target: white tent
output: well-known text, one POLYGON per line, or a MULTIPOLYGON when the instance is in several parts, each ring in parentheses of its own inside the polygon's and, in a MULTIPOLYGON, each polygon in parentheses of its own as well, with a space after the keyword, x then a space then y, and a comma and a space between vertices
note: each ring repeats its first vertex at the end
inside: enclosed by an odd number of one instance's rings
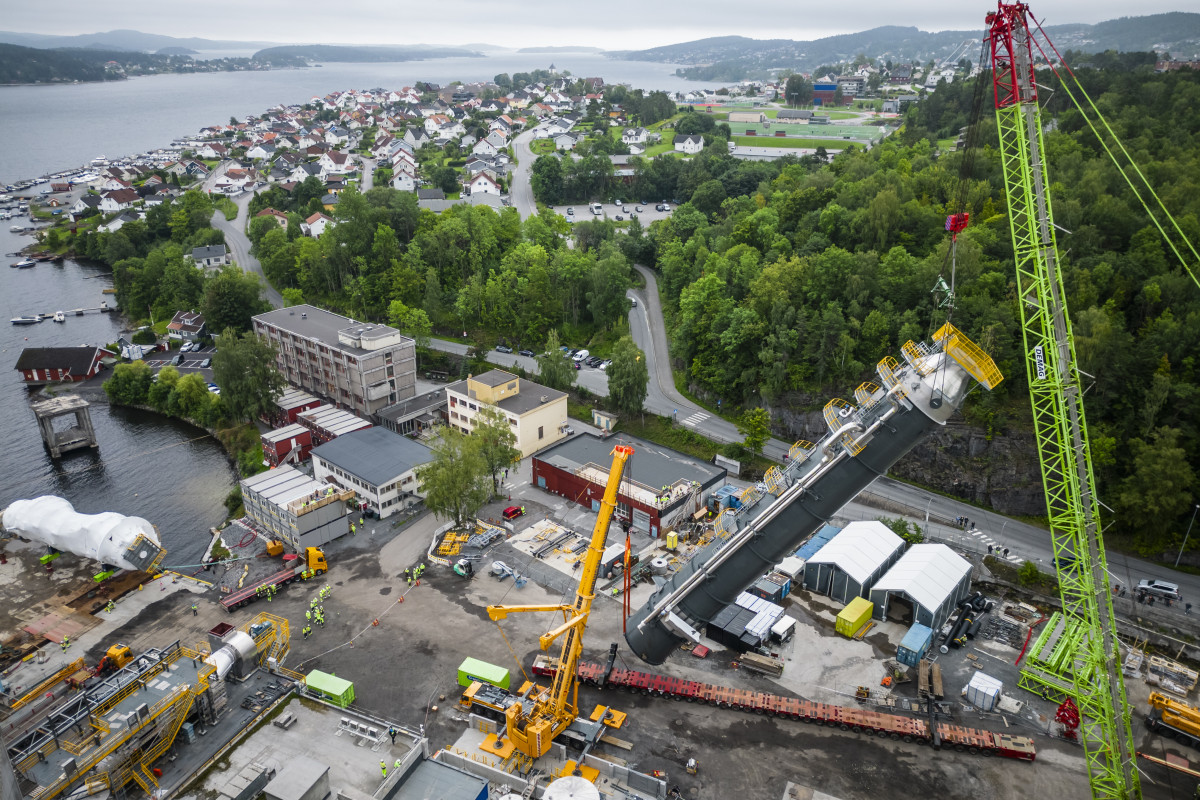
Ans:
POLYGON ((904 541, 880 521, 859 521, 850 523, 807 560, 804 567, 804 584, 807 589, 828 595, 842 604, 857 596, 866 597, 873 584, 899 559, 904 551, 904 541))
POLYGON ((971 564, 943 544, 919 544, 911 547, 872 587, 869 599, 875 604, 876 616, 880 619, 886 619, 889 603, 898 599, 911 605, 913 612, 912 622, 919 623, 938 630, 948 617, 952 610, 970 591, 971 564))

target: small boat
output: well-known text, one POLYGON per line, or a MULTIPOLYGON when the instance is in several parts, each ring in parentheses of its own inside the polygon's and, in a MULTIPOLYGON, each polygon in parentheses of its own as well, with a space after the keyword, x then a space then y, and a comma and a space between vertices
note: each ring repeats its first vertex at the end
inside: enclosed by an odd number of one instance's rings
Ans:
POLYGON ((9 266, 22 269, 29 268, 36 266, 37 262, 31 258, 26 257, 16 262, 14 262, 9 266))
POLYGON ((25 231, 25 225, 14 225, 10 227, 10 232, 19 233, 25 231))
POLYGON ((59 323, 64 323, 66 318, 66 314, 61 310, 55 312, 53 316, 53 321, 59 323))
POLYGON ((41 315, 35 316, 25 316, 14 318, 10 321, 14 325, 30 325, 42 322, 43 321, 41 315))
POLYGON ((99 308, 100 312, 104 313, 112 310, 105 301, 101 301, 99 308))

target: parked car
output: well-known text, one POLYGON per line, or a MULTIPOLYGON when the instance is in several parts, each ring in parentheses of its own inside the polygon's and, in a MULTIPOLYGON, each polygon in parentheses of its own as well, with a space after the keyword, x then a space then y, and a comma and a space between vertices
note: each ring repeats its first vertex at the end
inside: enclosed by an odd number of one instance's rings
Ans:
POLYGON ((520 517, 525 513, 523 507, 519 506, 509 506, 502 511, 502 515, 505 520, 511 520, 520 517))
POLYGON ((1181 599, 1178 586, 1179 585, 1158 579, 1146 579, 1139 582, 1137 589, 1138 593, 1177 601, 1181 599))
POLYGON ((200 368, 207 368, 211 367, 212 362, 211 358, 206 358, 200 362, 200 368))
POLYGON ((585 362, 587 366, 594 368, 598 367, 603 361, 603 359, 601 359, 597 356, 590 356, 585 362))
POLYGON ((660 212, 665 210, 664 209, 664 205, 660 203, 655 205, 655 210, 660 212))
POLYGON ((628 212, 629 214, 628 208, 624 206, 622 206, 621 209, 622 212, 627 214, 628 212))
POLYGON ((622 205, 622 201, 619 199, 615 199, 614 202, 614 206, 619 207, 623 206, 622 205))
POLYGON ((635 206, 635 210, 638 214, 644 211, 644 209, 642 205, 639 205, 635 206))
POLYGON ((611 359, 603 361, 598 368, 603 371, 606 371, 607 367, 612 363, 611 359))
POLYGON ((624 217, 620 214, 618 214, 614 217, 616 221, 623 221, 624 217))
POLYGON ((588 350, 584 349, 580 349, 573 352, 573 359, 577 362, 581 362, 588 358, 590 354, 588 350))
POLYGON ((566 209, 566 215, 573 216, 574 214, 574 210, 571 206, 566 209))
POLYGON ((176 354, 170 362, 172 366, 177 366, 181 363, 182 359, 182 354, 176 354))
POLYGON ((214 383, 208 383, 207 386, 209 392, 220 396, 221 391, 219 387, 214 383))
POLYGON ((635 298, 631 298, 631 307, 636 308, 638 304, 637 303, 637 299, 635 298))
POLYGON ((506 345, 501 344, 496 346, 496 351, 502 353, 509 354, 513 353, 513 349, 506 345))
POLYGON ((535 357, 535 353, 531 350, 527 349, 522 349, 518 351, 518 355, 529 357, 535 357))

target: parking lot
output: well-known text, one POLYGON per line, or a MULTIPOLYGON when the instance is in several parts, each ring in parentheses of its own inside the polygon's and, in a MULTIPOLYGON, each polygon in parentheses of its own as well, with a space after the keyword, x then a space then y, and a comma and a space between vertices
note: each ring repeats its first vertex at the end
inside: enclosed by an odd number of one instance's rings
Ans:
MULTIPOLYGON (((610 201, 602 203, 603 214, 598 217, 592 213, 588 204, 564 205, 551 207, 555 212, 563 216, 577 221, 590 220, 601 218, 615 220, 619 214, 625 222, 630 219, 632 213, 645 227, 654 221, 669 218, 671 211, 657 211, 656 206, 660 204, 661 200, 644 204, 639 201, 632 201, 626 200, 620 207, 610 201), (567 214, 568 209, 572 209, 574 214, 567 214), (642 208, 641 212, 635 211, 638 206, 642 208), (623 212, 621 208, 627 209, 629 213, 623 212)), ((674 209, 674 203, 669 206, 674 209)))
POLYGON ((147 355, 144 360, 156 373, 165 366, 170 365, 177 356, 181 357, 180 363, 173 365, 182 375, 191 372, 199 372, 204 376, 206 381, 211 383, 212 379, 211 360, 216 348, 210 345, 195 351, 185 352, 175 350, 156 352, 147 355))

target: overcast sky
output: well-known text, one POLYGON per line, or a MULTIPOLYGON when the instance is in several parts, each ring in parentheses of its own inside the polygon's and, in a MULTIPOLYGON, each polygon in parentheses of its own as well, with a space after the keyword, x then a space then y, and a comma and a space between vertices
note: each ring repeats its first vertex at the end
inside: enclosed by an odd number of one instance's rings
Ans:
MULTIPOLYGON (((439 2, 382 2, 378 0, 291 0, 286 3, 221 0, 187 3, 158 0, 58 0, 54 2, 22 2, 3 0, 0 27, 10 31, 71 35, 125 28, 173 36, 255 41, 350 43, 487 43, 505 46, 582 45, 619 49, 651 47, 711 36, 738 34, 758 38, 812 39, 885 25, 915 26, 927 31, 982 29, 984 16, 995 3, 936 0, 929 2, 892 2, 888 0, 853 0, 844 4, 767 0, 733 4, 727 0, 652 0, 638 3, 589 0, 523 0, 509 3, 492 0, 443 0, 439 2)), ((1098 21, 1196 8, 1178 0, 1148 0, 1133 5, 1109 0, 1033 0, 1032 11, 1046 24, 1098 21)))

